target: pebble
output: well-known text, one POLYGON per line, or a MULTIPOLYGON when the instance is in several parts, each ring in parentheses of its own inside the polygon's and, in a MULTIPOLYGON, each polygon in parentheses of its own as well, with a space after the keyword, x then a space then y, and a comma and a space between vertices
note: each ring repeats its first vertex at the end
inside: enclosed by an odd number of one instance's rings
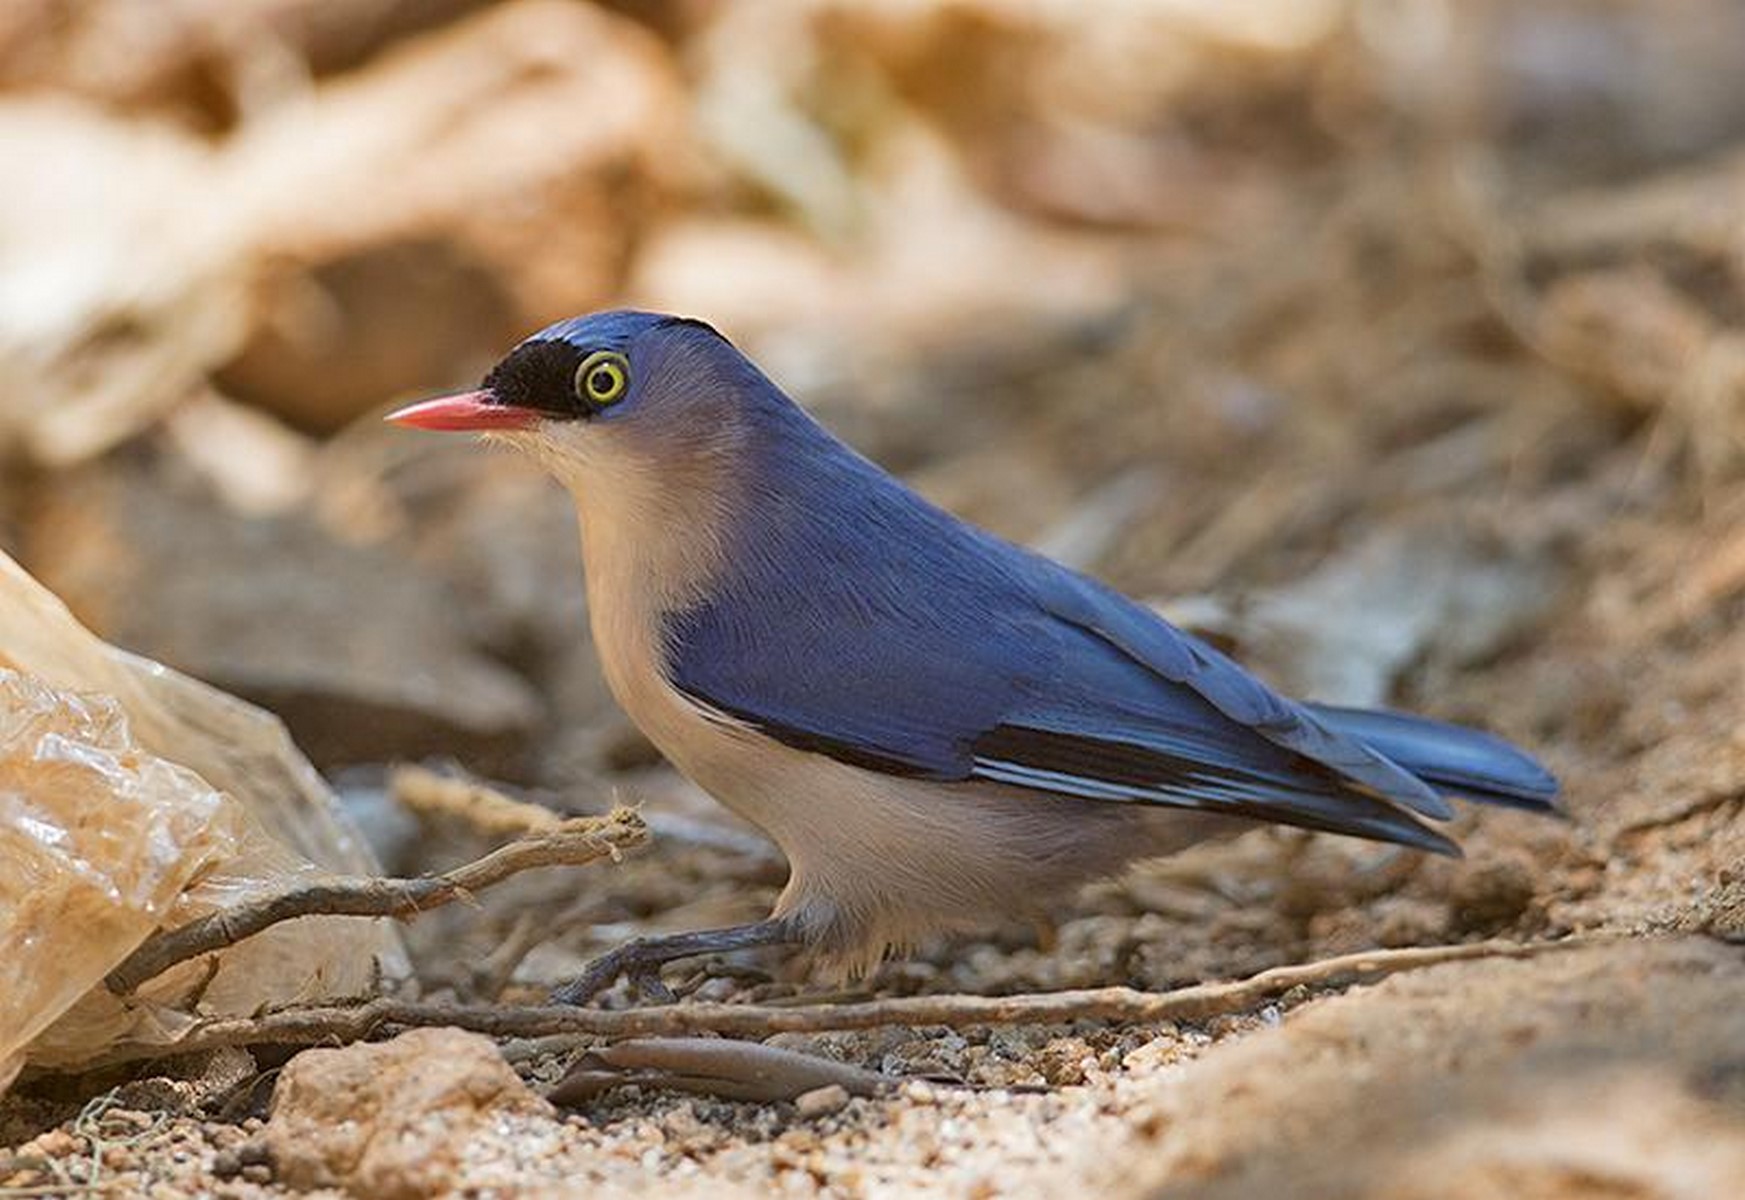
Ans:
POLYGON ((797 1097, 795 1101, 796 1112, 803 1118, 814 1118, 836 1112, 846 1106, 850 1098, 848 1091, 841 1084, 829 1084, 806 1092, 797 1097))

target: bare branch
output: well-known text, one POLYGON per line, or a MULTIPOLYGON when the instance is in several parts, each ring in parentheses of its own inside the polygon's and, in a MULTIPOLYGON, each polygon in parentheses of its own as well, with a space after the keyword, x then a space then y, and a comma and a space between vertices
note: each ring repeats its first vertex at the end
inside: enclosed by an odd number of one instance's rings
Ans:
POLYGON ((181 1039, 167 1045, 126 1047, 103 1063, 164 1056, 231 1045, 311 1045, 358 1041, 389 1027, 453 1026, 501 1038, 533 1038, 567 1034, 612 1037, 673 1037, 707 1033, 759 1039, 779 1033, 806 1033, 900 1025, 1058 1024, 1081 1020, 1139 1023, 1197 1021, 1246 1010, 1297 987, 1334 988, 1374 982, 1394 974, 1449 962, 1486 958, 1526 958, 1592 944, 1597 939, 1575 938, 1552 942, 1520 943, 1498 940, 1468 944, 1369 951, 1269 970, 1243 980, 1155 993, 1120 987, 998 997, 954 995, 899 997, 836 1005, 801 1006, 690 1004, 611 1011, 553 1006, 457 1006, 382 999, 356 1005, 288 1009, 256 1018, 214 1019, 195 1025, 181 1039))
POLYGON ((556 823, 551 828, 517 839, 476 860, 439 875, 412 879, 340 879, 313 885, 220 911, 151 937, 107 976, 105 984, 112 993, 123 996, 183 961, 227 947, 283 921, 312 914, 375 917, 407 917, 482 890, 520 872, 539 867, 582 865, 607 856, 617 860, 623 851, 644 843, 648 832, 638 813, 621 807, 604 817, 582 817, 556 823))

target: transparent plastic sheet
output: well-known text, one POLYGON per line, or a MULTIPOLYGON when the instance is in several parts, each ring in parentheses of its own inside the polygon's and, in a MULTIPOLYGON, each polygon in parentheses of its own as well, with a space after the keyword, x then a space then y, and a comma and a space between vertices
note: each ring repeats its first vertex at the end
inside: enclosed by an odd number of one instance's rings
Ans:
POLYGON ((171 1042, 195 1015, 242 1014, 266 1005, 370 992, 381 970, 403 971, 404 955, 389 924, 342 918, 308 918, 280 925, 221 954, 215 972, 206 960, 181 965, 122 1002, 102 988, 102 978, 157 928, 174 926, 224 907, 338 873, 372 873, 376 866, 318 776, 272 716, 181 674, 111 648, 79 625, 53 596, 0 553, 0 965, 0 1089, 27 1063, 75 1067, 128 1043, 171 1042))
POLYGON ((0 663, 59 689, 101 693, 118 699, 142 748, 190 768, 213 787, 240 800, 268 833, 322 867, 353 875, 377 870, 372 856, 344 818, 334 797, 306 758, 296 749, 282 723, 269 713, 167 667, 110 646, 81 626, 60 601, 0 552, 0 663))

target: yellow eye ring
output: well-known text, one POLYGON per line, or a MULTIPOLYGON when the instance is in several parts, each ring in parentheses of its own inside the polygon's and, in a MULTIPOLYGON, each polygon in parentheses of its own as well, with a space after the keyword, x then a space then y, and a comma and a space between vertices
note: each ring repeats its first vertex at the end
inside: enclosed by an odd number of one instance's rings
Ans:
POLYGON ((610 351, 598 351, 586 357, 577 368, 574 378, 574 388, 577 396, 586 404, 596 408, 603 408, 620 400, 627 389, 629 380, 628 361, 622 354, 610 351))

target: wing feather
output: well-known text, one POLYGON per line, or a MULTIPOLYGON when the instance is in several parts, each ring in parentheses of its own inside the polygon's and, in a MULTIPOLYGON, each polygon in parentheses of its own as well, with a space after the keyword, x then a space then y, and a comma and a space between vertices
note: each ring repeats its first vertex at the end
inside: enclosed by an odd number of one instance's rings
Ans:
POLYGON ((1055 615, 1095 634, 1167 680, 1190 687, 1227 717, 1274 743, 1294 751, 1395 802, 1438 820, 1453 817, 1452 807, 1430 785, 1361 740, 1335 731, 1310 709, 1277 693, 1213 647, 1180 631, 1160 617, 1088 579, 1063 572, 1051 578, 1046 600, 1055 615))
POLYGON ((669 678, 681 691, 791 746, 885 773, 949 782, 980 780, 1096 801, 1190 808, 1392 841, 1448 853, 1453 844, 1414 819, 1401 805, 1434 815, 1448 810, 1429 787, 1354 740, 1340 737, 1219 655, 1135 606, 1136 615, 1108 604, 1114 593, 1077 593, 1055 582, 1044 605, 1008 571, 991 571, 972 588, 953 588, 948 570, 910 577, 902 605, 880 605, 878 588, 848 597, 784 593, 753 622, 727 604, 694 608, 668 624, 669 678))

